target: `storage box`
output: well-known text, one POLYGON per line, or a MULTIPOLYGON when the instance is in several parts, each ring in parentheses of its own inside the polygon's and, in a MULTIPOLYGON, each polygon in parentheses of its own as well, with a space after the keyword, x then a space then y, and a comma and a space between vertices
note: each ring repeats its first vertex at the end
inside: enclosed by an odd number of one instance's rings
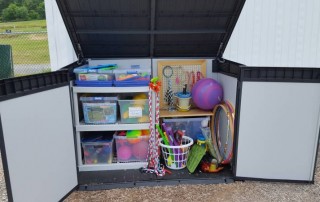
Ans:
POLYGON ((107 65, 89 66, 88 65, 82 66, 74 69, 74 73, 76 74, 76 79, 75 84, 79 86, 112 86, 114 78, 114 74, 112 70, 113 69, 117 67, 117 65, 115 64, 111 64, 107 65))
POLYGON ((128 138, 125 136, 120 136, 114 135, 114 137, 116 145, 117 161, 120 162, 135 162, 133 161, 142 162, 147 161, 148 152, 149 138, 151 136, 141 136, 137 138, 128 138))
POLYGON ((77 80, 82 81, 112 81, 113 79, 113 73, 111 72, 109 73, 84 73, 76 74, 77 76, 77 80))
POLYGON ((190 137, 195 141, 197 140, 197 136, 198 134, 202 134, 200 127, 201 127, 201 122, 206 119, 208 119, 208 117, 201 117, 199 118, 186 118, 168 119, 163 119, 163 121, 166 125, 167 126, 172 128, 174 130, 172 131, 181 130, 185 130, 185 135, 190 137))
POLYGON ((116 100, 117 102, 117 97, 79 97, 82 102, 84 118, 85 123, 90 124, 108 124, 115 123, 117 119, 117 107, 116 100))
POLYGON ((115 77, 114 85, 119 87, 134 86, 148 86, 148 85, 150 81, 151 69, 116 69, 115 71, 114 69, 115 77))
POLYGON ((100 139, 93 140, 95 139, 91 140, 83 140, 82 145, 84 157, 84 163, 87 164, 110 164, 112 163, 113 155, 113 139, 110 140, 100 139))
POLYGON ((140 100, 118 100, 119 106, 120 104, 121 122, 124 123, 133 123, 131 124, 138 123, 145 123, 149 122, 149 112, 148 99, 142 99, 140 100))

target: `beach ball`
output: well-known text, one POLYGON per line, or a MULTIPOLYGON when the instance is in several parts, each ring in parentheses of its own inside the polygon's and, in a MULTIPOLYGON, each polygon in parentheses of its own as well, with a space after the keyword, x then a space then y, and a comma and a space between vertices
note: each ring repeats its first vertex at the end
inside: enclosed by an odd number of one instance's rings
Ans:
POLYGON ((194 104, 199 108, 205 110, 211 110, 215 107, 214 106, 221 102, 223 98, 223 91, 222 87, 218 82, 213 79, 209 78, 205 78, 200 80, 196 82, 192 89, 192 99, 194 104))

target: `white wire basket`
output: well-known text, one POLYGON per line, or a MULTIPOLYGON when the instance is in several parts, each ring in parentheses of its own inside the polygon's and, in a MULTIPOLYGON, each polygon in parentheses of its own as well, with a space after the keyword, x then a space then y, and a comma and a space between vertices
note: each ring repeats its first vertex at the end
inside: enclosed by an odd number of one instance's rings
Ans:
POLYGON ((189 137, 183 135, 182 140, 182 144, 179 146, 169 146, 164 144, 162 138, 159 139, 159 143, 161 148, 163 158, 164 158, 166 166, 171 169, 172 169, 176 170, 185 168, 187 164, 187 161, 189 153, 190 147, 193 143, 193 139, 189 137))

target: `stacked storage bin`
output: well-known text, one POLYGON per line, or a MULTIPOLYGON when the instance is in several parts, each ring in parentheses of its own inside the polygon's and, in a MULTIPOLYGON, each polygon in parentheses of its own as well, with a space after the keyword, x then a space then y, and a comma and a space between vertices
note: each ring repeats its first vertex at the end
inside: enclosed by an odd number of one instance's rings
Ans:
POLYGON ((109 87, 113 85, 114 75, 112 69, 117 68, 117 64, 109 64, 107 65, 103 65, 93 66, 85 65, 74 69, 74 73, 76 74, 76 78, 75 83, 77 86, 94 87, 109 87))
POLYGON ((150 81, 151 70, 149 69, 133 68, 129 68, 131 69, 116 69, 113 71, 115 75, 114 85, 118 87, 122 87, 139 86, 148 86, 148 85, 150 81))
POLYGON ((135 136, 137 137, 120 136, 115 134, 114 136, 115 144, 116 142, 117 160, 119 162, 142 162, 147 160, 148 151, 149 139, 149 134, 145 135, 135 136))
POLYGON ((150 81, 151 72, 151 68, 142 68, 138 65, 133 65, 129 68, 118 68, 117 64, 107 64, 103 65, 93 66, 85 65, 74 69, 74 72, 76 75, 75 85, 79 86, 90 87, 110 87, 112 86, 121 87, 148 86, 150 81))
POLYGON ((106 135, 101 133, 100 135, 92 135, 88 138, 83 138, 82 141, 82 146, 84 158, 84 163, 87 164, 110 164, 112 163, 113 155, 113 139, 106 135))
POLYGON ((111 124, 116 123, 117 119, 117 105, 116 101, 119 99, 116 97, 79 97, 82 102, 84 118, 85 123, 88 124, 111 124))

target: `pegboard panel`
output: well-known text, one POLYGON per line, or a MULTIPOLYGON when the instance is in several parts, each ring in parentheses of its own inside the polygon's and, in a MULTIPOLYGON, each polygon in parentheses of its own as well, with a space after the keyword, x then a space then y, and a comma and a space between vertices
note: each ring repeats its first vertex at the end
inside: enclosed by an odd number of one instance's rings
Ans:
POLYGON ((171 86, 173 93, 181 92, 187 83, 187 92, 190 92, 192 87, 193 83, 196 82, 198 77, 200 76, 200 78, 206 77, 206 60, 171 60, 167 61, 161 61, 157 62, 158 76, 162 84, 160 94, 160 109, 168 109, 168 105, 165 100, 165 94, 169 87, 169 79, 171 82, 171 86), (192 81, 194 77, 194 82, 192 81))

